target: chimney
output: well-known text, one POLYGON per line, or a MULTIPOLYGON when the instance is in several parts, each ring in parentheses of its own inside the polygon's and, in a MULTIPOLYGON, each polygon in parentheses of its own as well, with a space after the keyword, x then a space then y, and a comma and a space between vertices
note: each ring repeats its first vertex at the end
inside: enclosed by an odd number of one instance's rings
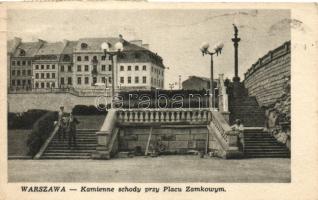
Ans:
POLYGON ((142 47, 149 50, 149 44, 142 44, 142 47))
POLYGON ((66 47, 69 41, 65 39, 63 39, 62 43, 63 41, 63 46, 66 47))
POLYGON ((140 47, 142 47, 142 40, 131 40, 133 41, 128 41, 131 43, 140 47))

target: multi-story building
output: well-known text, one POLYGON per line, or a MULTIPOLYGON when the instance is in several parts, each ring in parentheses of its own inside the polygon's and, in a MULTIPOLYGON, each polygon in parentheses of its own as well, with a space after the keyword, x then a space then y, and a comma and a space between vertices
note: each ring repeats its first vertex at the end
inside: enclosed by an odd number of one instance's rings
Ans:
POLYGON ((56 88, 71 87, 79 90, 84 89, 99 89, 102 84, 95 83, 104 83, 106 88, 110 88, 112 81, 112 72, 113 68, 111 59, 108 54, 105 56, 101 47, 101 43, 108 42, 111 51, 115 51, 115 44, 119 42, 123 43, 123 50, 119 55, 114 56, 115 74, 114 78, 116 89, 131 90, 138 90, 156 88, 163 88, 164 84, 164 66, 161 57, 149 50, 149 44, 142 44, 142 40, 137 40, 128 42, 121 37, 117 38, 82 38, 77 41, 67 41, 51 43, 39 40, 39 42, 25 43, 20 42, 11 59, 12 60, 10 68, 14 78, 11 82, 11 86, 27 84, 31 85, 35 88, 56 88), (25 74, 27 80, 23 81, 16 78, 25 74), (17 72, 17 68, 21 66, 25 66, 25 72, 21 71, 17 72))
POLYGON ((58 72, 58 68, 60 60, 60 58, 64 49, 66 45, 66 42, 59 42, 51 43, 45 42, 42 46, 38 51, 35 56, 35 58, 33 62, 33 77, 34 83, 33 87, 36 88, 57 88, 58 86, 58 76, 59 76, 58 72))
MULTIPOLYGON (((8 41, 7 44, 7 63, 10 64, 11 64, 11 58, 13 55, 16 49, 21 42, 21 39, 16 37, 16 38, 13 39, 8 41)), ((11 68, 9 67, 7 67, 7 86, 10 86, 11 80, 11 68)))
POLYGON ((11 80, 11 84, 10 86, 14 88, 25 88, 27 89, 32 87, 32 65, 34 61, 35 57, 36 54, 44 42, 40 40, 36 42, 21 42, 21 39, 19 43, 12 54, 9 65, 10 65, 11 77, 10 75, 11 80))
POLYGON ((77 41, 65 41, 65 45, 66 44, 61 56, 60 55, 59 68, 58 78, 59 82, 58 84, 60 88, 71 87, 72 87, 73 83, 73 74, 74 70, 73 61, 73 51, 77 44, 77 41))

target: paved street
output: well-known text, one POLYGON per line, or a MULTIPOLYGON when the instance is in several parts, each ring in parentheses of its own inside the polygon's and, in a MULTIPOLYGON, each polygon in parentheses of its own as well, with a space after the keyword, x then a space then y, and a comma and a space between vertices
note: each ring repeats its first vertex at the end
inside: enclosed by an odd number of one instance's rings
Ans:
POLYGON ((263 159, 225 160, 214 158, 201 159, 196 156, 163 156, 155 158, 147 158, 141 157, 107 160, 8 160, 9 178, 9 182, 290 182, 290 159, 273 158, 263 159))

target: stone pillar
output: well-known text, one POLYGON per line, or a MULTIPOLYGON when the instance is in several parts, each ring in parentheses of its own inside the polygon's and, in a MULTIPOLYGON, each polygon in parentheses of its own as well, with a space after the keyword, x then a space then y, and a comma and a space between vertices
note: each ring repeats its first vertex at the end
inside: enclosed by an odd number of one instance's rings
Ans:
POLYGON ((234 34, 234 38, 232 38, 232 40, 234 44, 234 62, 235 74, 233 78, 233 82, 239 82, 240 80, 239 76, 238 75, 238 43, 240 42, 240 38, 238 36, 238 31, 237 27, 233 24, 235 33, 234 34))

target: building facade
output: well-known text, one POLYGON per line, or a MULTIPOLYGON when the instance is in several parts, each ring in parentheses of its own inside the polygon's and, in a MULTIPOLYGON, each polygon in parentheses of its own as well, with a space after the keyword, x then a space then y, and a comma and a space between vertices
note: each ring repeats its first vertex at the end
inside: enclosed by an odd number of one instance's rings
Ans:
POLYGON ((158 55, 149 50, 149 44, 142 44, 142 40, 137 40, 129 42, 120 37, 110 37, 108 38, 82 38, 76 41, 48 42, 40 40, 37 42, 31 42, 25 43, 20 41, 16 48, 12 53, 8 50, 8 54, 11 55, 9 64, 10 74, 12 78, 9 85, 12 89, 18 86, 27 86, 31 88, 40 88, 44 89, 61 88, 73 88, 79 90, 90 90, 110 88, 112 83, 112 69, 114 73, 115 88, 121 90, 145 90, 155 88, 163 89, 164 85, 164 67, 162 58, 158 55), (123 51, 119 54, 113 57, 115 69, 112 65, 112 60, 108 54, 105 56, 100 44, 105 42, 108 42, 111 51, 115 51, 115 44, 119 42, 123 43, 123 51))
POLYGON ((38 51, 42 46, 45 42, 41 40, 39 40, 36 42, 23 42, 20 40, 19 44, 16 44, 16 48, 12 51, 9 64, 10 74, 10 88, 19 89, 31 89, 33 84, 32 82, 33 78, 33 70, 32 66, 34 61, 35 61, 36 55, 38 51))

